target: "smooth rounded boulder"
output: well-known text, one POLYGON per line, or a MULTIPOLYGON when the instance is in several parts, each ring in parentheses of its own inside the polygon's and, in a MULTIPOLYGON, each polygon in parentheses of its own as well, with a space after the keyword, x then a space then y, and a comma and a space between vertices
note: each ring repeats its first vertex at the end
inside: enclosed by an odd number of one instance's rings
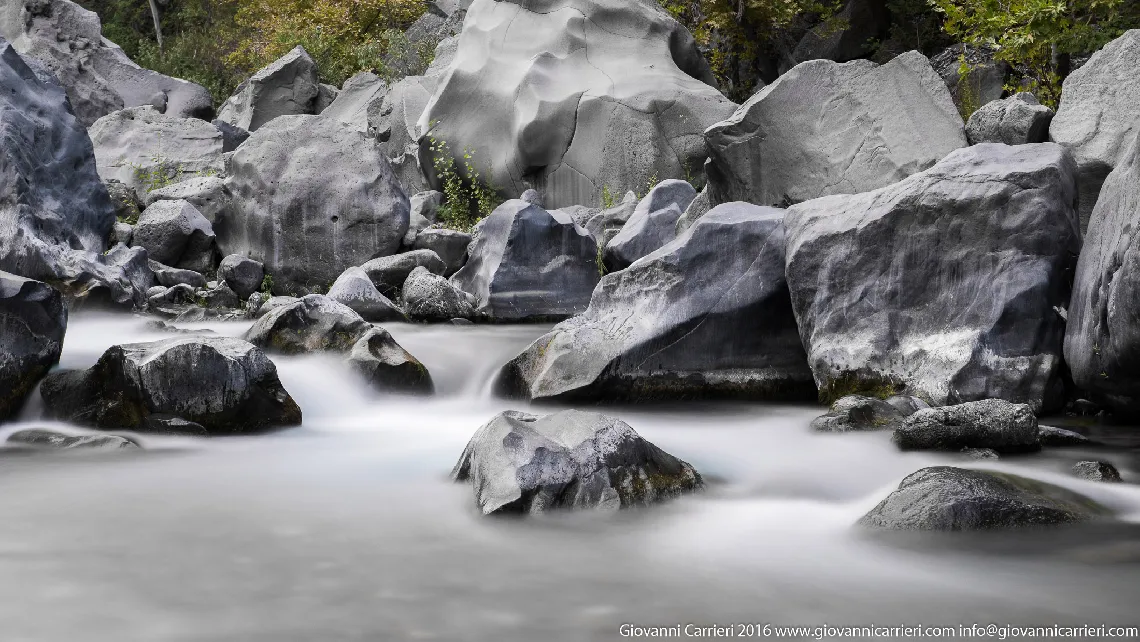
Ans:
POLYGON ((34 386, 59 360, 62 350, 68 315, 60 294, 46 284, 0 271, 0 422, 15 415, 34 386))
POLYGON ((841 390, 885 389, 923 397, 937 406, 996 397, 1046 410, 1063 403, 1061 344, 1066 325, 1061 311, 1068 302, 1070 277, 1081 244, 1076 211, 1076 167, 1070 155, 1057 144, 1016 145, 984 144, 957 150, 934 167, 891 186, 863 194, 827 196, 788 209, 786 275, 801 336, 817 384, 826 398, 841 390))
POLYGON ((892 440, 901 450, 928 450, 959 451, 963 449, 991 449, 999 453, 1035 451, 1039 448, 1039 431, 1037 419, 1028 405, 1011 403, 1000 399, 989 399, 950 406, 922 409, 909 416, 894 431, 892 440))
POLYGON ((497 393, 512 397, 551 400, 729 398, 807 400, 815 396, 815 387, 797 331, 784 274, 784 211, 737 202, 716 207, 680 237, 622 271, 605 276, 596 287, 587 311, 556 326, 503 368, 496 384, 497 393))
POLYGON ((215 235, 211 224, 189 202, 181 200, 158 201, 144 210, 133 230, 132 245, 146 249, 150 259, 172 267, 202 273, 212 271, 215 264, 215 235))
POLYGON ((220 263, 218 269, 218 278, 224 281, 241 299, 246 300, 255 292, 260 290, 264 280, 265 272, 262 264, 247 257, 239 255, 228 255, 220 263))
POLYGON ((677 234, 677 222, 688 206, 697 196, 696 190, 687 182, 680 180, 667 180, 655 186, 637 205, 629 219, 620 230, 605 246, 603 261, 608 271, 616 271, 626 268, 636 260, 653 252, 672 240, 677 234))
POLYGON ((261 350, 248 342, 233 338, 208 336, 185 336, 153 342, 119 345, 110 347, 92 368, 80 371, 62 371, 49 375, 40 387, 47 415, 82 425, 103 429, 150 430, 153 424, 147 420, 153 415, 173 416, 201 425, 212 435, 246 434, 301 424, 301 410, 281 384, 275 366, 261 350))
POLYGON ((366 320, 372 322, 399 321, 407 320, 403 311, 377 289, 365 271, 357 266, 346 270, 330 288, 327 297, 350 308, 366 320))
POLYGON ((452 472, 455 481, 472 483, 477 507, 484 515, 513 513, 537 514, 556 509, 583 509, 612 510, 652 504, 703 488, 702 478, 691 465, 663 451, 640 436, 625 422, 602 414, 567 410, 546 416, 510 411, 501 413, 478 430, 468 444, 452 472))
POLYGON ((372 258, 394 254, 399 248, 409 223, 409 201, 375 141, 335 120, 316 116, 282 116, 263 126, 233 153, 227 183, 234 201, 230 212, 214 225, 223 254, 242 254, 262 263, 273 278, 274 294, 304 293, 326 288, 348 267, 361 265, 372 258))

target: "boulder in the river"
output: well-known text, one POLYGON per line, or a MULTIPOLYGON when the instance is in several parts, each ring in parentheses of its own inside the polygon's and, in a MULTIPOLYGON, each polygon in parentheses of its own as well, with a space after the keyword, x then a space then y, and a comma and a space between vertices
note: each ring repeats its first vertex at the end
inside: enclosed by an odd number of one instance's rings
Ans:
POLYGON ((210 336, 184 336, 154 342, 118 345, 110 347, 91 369, 80 371, 59 371, 48 376, 40 386, 47 416, 102 429, 129 429, 143 431, 148 429, 148 417, 153 414, 173 415, 202 425, 213 435, 250 433, 301 423, 301 410, 281 384, 275 366, 259 348, 241 339, 210 336))
POLYGON ((697 195, 696 190, 687 181, 670 179, 655 186, 637 205, 629 219, 616 235, 604 246, 603 261, 607 270, 612 272, 624 269, 638 259, 655 251, 677 236, 677 222, 685 210, 697 195))
POLYGON ((934 167, 891 186, 863 194, 826 196, 791 207, 785 219, 788 240, 786 274, 801 337, 822 395, 873 388, 918 395, 937 405, 996 397, 1033 406, 1034 412, 1063 402, 1061 344, 1066 323, 1060 311, 1068 301, 1071 269, 1081 245, 1075 210, 1075 166, 1070 155, 1057 144, 1016 145, 984 144, 957 150, 934 167))
POLYGON ((469 442, 452 473, 455 481, 472 482, 477 505, 483 514, 508 513, 536 514, 555 509, 595 509, 612 510, 650 504, 700 489, 703 483, 701 477, 691 465, 663 451, 640 436, 626 422, 602 414, 566 410, 551 415, 541 416, 512 411, 503 412, 479 429, 469 442))
POLYGON ((364 263, 361 267, 369 277, 380 292, 390 298, 399 297, 405 281, 410 273, 418 267, 423 267, 432 274, 443 275, 446 270, 446 265, 434 251, 422 249, 374 259, 364 263))
POLYGON ((327 297, 350 308, 367 321, 373 322, 400 321, 406 320, 403 311, 377 289, 365 271, 358 267, 350 267, 339 276, 327 293, 327 297))
POLYGON ((705 128, 730 115, 736 106, 716 90, 714 76, 689 31, 653 2, 605 2, 574 0, 557 5, 509 0, 505 2, 474 2, 467 12, 455 56, 419 119, 425 171, 436 184, 431 157, 446 154, 463 168, 467 155, 486 181, 513 199, 532 187, 542 194, 545 208, 599 202, 605 189, 618 194, 667 178, 700 177, 707 154, 701 135, 705 128), (446 141, 448 150, 431 149, 446 141))
POLYGON ((1124 154, 1128 153, 1130 145, 1140 130, 1140 74, 1135 73, 1140 66, 1140 29, 1133 29, 1104 46, 1083 65, 1065 78, 1056 115, 1050 123, 1049 138, 1071 150, 1079 168, 1080 207, 1082 230, 1087 228, 1103 182, 1124 154))
POLYGON ((600 276, 597 245, 592 235, 561 211, 549 211, 521 200, 510 200, 501 205, 482 221, 480 230, 469 247, 467 264, 451 278, 453 284, 476 298, 478 310, 493 319, 513 321, 564 318, 585 310, 600 276))
POLYGON ((1039 425, 1038 430, 1040 445, 1044 447, 1061 447, 1084 446, 1092 444, 1092 440, 1085 436, 1077 432, 1057 427, 1044 425, 1039 425))
POLYGON ((349 351, 347 361, 372 385, 381 390, 417 394, 431 394, 434 390, 434 384, 425 366, 398 344, 388 331, 381 328, 372 328, 364 333, 353 345, 349 351))
POLYGON ((301 45, 299 45, 243 82, 218 110, 218 119, 252 133, 279 116, 317 114, 317 100, 320 92, 317 65, 301 45))
POLYGON ((1092 500, 1071 491, 1039 481, 1004 473, 937 466, 922 469, 904 478, 897 489, 858 521, 861 526, 894 530, 961 531, 1009 529, 1076 523, 1107 515, 1109 511, 1092 500))
POLYGON ((456 318, 470 319, 478 316, 472 296, 457 287, 443 277, 432 273, 426 267, 415 267, 404 281, 401 294, 404 312, 412 319, 431 322, 447 321, 456 318))
POLYGON ((715 208, 678 238, 624 270, 602 277, 585 312, 556 326, 503 368, 496 387, 501 394, 532 399, 612 399, 625 400, 729 397, 756 399, 805 400, 815 396, 815 388, 798 335, 784 276, 784 243, 783 210, 733 202, 715 208))
POLYGON ((27 429, 17 431, 11 434, 5 442, 11 446, 29 448, 59 450, 108 450, 139 449, 139 443, 118 435, 92 434, 71 434, 45 429, 27 429))
POLYGON ((1111 463, 1103 461, 1082 461, 1075 464, 1072 469, 1073 474, 1077 477, 1091 481, 1110 482, 1120 482, 1121 478, 1118 470, 1111 463))
POLYGON ((907 416, 893 405, 883 400, 859 395, 849 395, 839 399, 831 405, 827 414, 818 417, 811 422, 811 429, 821 432, 838 432, 887 430, 897 428, 907 416))
POLYGON ((465 232, 442 228, 431 228, 423 230, 417 234, 413 245, 413 249, 420 249, 431 250, 437 254, 446 266, 443 276, 451 276, 462 268, 467 259, 468 247, 472 241, 472 235, 465 232))
POLYGON ((966 134, 971 144, 988 143, 1001 143, 1013 145, 1045 142, 1048 138, 1049 125, 1054 115, 1053 110, 1041 104, 1032 93, 1021 92, 1002 100, 995 100, 981 107, 969 117, 966 126, 966 134))
POLYGON ((215 233, 210 223, 189 201, 177 200, 163 200, 155 203, 144 210, 133 230, 132 244, 146 249, 151 259, 172 267, 204 273, 212 270, 215 264, 215 233))
POLYGON ((218 278, 222 280, 243 300, 248 299, 251 294, 260 290, 264 279, 264 266, 259 262, 242 255, 232 254, 225 257, 220 263, 218 269, 218 278))
POLYGON ((230 212, 215 224, 220 249, 226 254, 241 254, 263 263, 273 278, 274 294, 305 292, 326 288, 348 267, 360 265, 373 258, 393 254, 399 249, 409 222, 409 201, 375 141, 335 120, 316 116, 283 116, 262 127, 233 153, 227 183, 234 202, 230 212))
POLYGON ((788 205, 827 195, 866 192, 887 186, 934 165, 949 153, 966 145, 963 122, 946 88, 925 57, 912 50, 881 66, 865 59, 842 64, 819 59, 801 63, 743 104, 731 117, 705 131, 711 161, 707 171, 711 202, 745 201, 763 205, 788 205), (804 105, 822 106, 813 110, 804 105))
POLYGON ((913 414, 894 430, 893 442, 902 450, 930 450, 957 451, 963 448, 991 448, 999 452, 1029 451, 1039 449, 1039 435, 1037 419, 1028 405, 1011 403, 1000 399, 989 399, 950 406, 924 409, 913 414))
POLYGON ((60 293, 43 283, 0 271, 0 422, 15 415, 34 386, 59 359, 62 350, 68 314, 60 293))

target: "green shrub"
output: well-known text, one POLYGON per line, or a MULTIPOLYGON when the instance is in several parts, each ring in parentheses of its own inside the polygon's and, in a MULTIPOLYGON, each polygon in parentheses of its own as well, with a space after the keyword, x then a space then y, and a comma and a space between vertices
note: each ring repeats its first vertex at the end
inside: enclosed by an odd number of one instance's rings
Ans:
POLYGON ((474 149, 465 148, 463 155, 463 167, 459 168, 447 142, 430 136, 428 138, 433 159, 433 166, 444 196, 444 201, 437 216, 438 220, 446 227, 460 231, 470 231, 478 221, 490 214, 502 200, 494 188, 486 184, 477 168, 474 149))

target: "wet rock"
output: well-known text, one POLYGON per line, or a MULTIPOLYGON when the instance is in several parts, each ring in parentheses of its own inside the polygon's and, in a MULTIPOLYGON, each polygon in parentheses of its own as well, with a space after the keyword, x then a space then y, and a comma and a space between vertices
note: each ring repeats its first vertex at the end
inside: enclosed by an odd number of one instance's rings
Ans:
POLYGON ((508 513, 536 514, 555 509, 591 509, 614 510, 655 503, 702 488, 702 479, 692 466, 661 450, 641 437, 627 424, 615 418, 595 413, 567 410, 550 415, 541 416, 512 411, 502 413, 480 428, 468 444, 452 473, 453 480, 473 483, 476 503, 483 514, 508 513))
POLYGON ((893 441, 901 450, 933 450, 956 451, 965 448, 991 448, 999 452, 1012 452, 1036 450, 1039 446, 1039 437, 1037 419, 1028 405, 1011 403, 997 398, 955 405, 921 410, 908 417, 894 432, 893 441))
POLYGON ((924 56, 912 50, 881 66, 864 59, 842 64, 821 60, 801 63, 743 104, 730 118, 711 127, 705 133, 710 155, 708 183, 713 204, 735 201, 784 206, 827 195, 861 193, 885 187, 931 167, 949 153, 966 145, 963 123, 945 87, 924 56), (804 109, 804 103, 833 106, 823 110, 804 109))
POLYGON ((1073 474, 1078 477, 1091 481, 1110 482, 1120 482, 1121 478, 1119 472, 1111 463, 1103 461, 1082 461, 1075 464, 1072 469, 1073 474))
POLYGON ((147 193, 146 200, 148 206, 163 200, 184 200, 189 202, 212 224, 225 216, 232 203, 232 197, 223 179, 216 176, 195 176, 182 181, 147 193))
POLYGON ((1089 438, 1079 433, 1073 431, 1051 426, 1039 425, 1039 442, 1042 446, 1051 447, 1059 447, 1082 446, 1089 445, 1093 443, 1089 438))
POLYGON ((1045 142, 1048 138, 1049 124, 1054 114, 1053 110, 1040 104, 1032 93, 1019 93, 1005 99, 993 101, 983 106, 971 115, 966 126, 967 136, 971 144, 988 143, 1002 143, 1010 145, 1045 142))
POLYGON ((317 114, 317 100, 320 92, 317 66, 302 46, 298 45, 288 53, 257 72, 238 87, 235 92, 218 110, 218 119, 229 123, 252 133, 279 116, 317 114))
POLYGON ((1072 264, 1081 246, 1075 211, 1075 165, 1058 144, 1016 145, 981 144, 956 151, 932 168, 886 188, 862 194, 828 196, 791 207, 787 215, 787 280, 801 336, 820 390, 885 386, 941 405, 995 397, 1030 405, 1037 411, 1063 402, 1060 347, 1066 323, 1057 311, 1066 305, 1072 264))
POLYGON ((408 276, 403 285, 401 297, 405 313, 411 318, 419 321, 438 322, 447 321, 453 318, 474 318, 477 313, 471 296, 453 285, 446 279, 430 272, 425 267, 416 267, 408 276))
POLYGON ((838 432, 884 430, 896 429, 906 416, 893 405, 885 401, 860 395, 849 395, 838 400, 832 404, 827 414, 818 417, 811 422, 811 429, 822 432, 838 432))
POLYGON ((1088 498, 1056 486, 1010 474, 937 466, 920 470, 903 479, 898 488, 859 521, 859 525, 878 529, 959 531, 1007 529, 1044 526, 1080 522, 1109 514, 1108 510, 1088 498))
POLYGON ((398 297, 409 274, 418 267, 423 267, 432 274, 443 275, 447 266, 433 250, 415 250, 403 253, 371 260, 361 266, 380 292, 389 297, 398 297))
POLYGON ((68 315, 61 295, 46 284, 0 271, 0 422, 15 415, 34 386, 58 361, 62 350, 68 315))
POLYGON ((276 427, 301 424, 301 410, 281 385, 274 365, 261 350, 249 343, 234 338, 201 336, 185 336, 153 342, 121 345, 109 348, 92 368, 84 371, 62 371, 49 375, 40 387, 48 416, 102 429, 126 428, 143 431, 149 429, 147 418, 153 414, 171 415, 200 424, 213 435, 257 432, 276 427))
POLYGON ((399 345, 385 329, 373 327, 354 343, 346 360, 361 373, 368 382, 378 389, 415 394, 430 394, 435 390, 432 380, 424 365, 399 345))
POLYGON ((446 266, 443 276, 451 276, 462 268, 467 259, 467 253, 468 247, 472 241, 472 235, 467 233, 454 230, 439 228, 423 229, 416 237, 413 247, 417 249, 431 250, 439 256, 446 266))
POLYGON ((59 450, 81 449, 86 450, 108 450, 137 449, 141 447, 135 442, 122 436, 112 435, 72 435, 45 429, 31 429, 14 432, 7 439, 8 444, 24 447, 59 450))
POLYGON ((968 458, 974 460, 984 461, 987 460, 995 460, 1001 458, 998 452, 989 448, 963 448, 960 452, 968 458))
POLYGON ((467 264, 451 278, 455 286, 474 296, 480 312, 494 319, 512 321, 563 318, 586 310, 592 292, 600 277, 597 246, 593 237, 561 211, 549 212, 535 205, 519 200, 511 200, 502 204, 483 221, 480 231, 470 246, 467 264))
POLYGON ((225 281, 226 285, 235 292, 237 296, 243 299, 248 299, 250 295, 260 290, 264 279, 264 268, 261 263, 244 256, 231 254, 221 261, 218 268, 218 277, 225 281))
POLYGON ((191 270, 173 268, 152 260, 147 263, 154 274, 156 282, 160 285, 166 287, 172 287, 181 284, 186 284, 196 289, 206 287, 206 279, 201 273, 191 270))
POLYGON ((211 224, 187 201, 172 200, 156 202, 144 211, 134 229, 132 245, 146 249, 150 259, 176 268, 204 272, 211 271, 215 263, 215 235, 211 224))
POLYGON ((365 271, 357 266, 346 270, 334 283, 327 294, 328 298, 350 308, 366 320, 371 322, 402 321, 406 320, 403 311, 377 289, 365 271))
POLYGON ((556 326, 503 368, 496 386, 500 394, 533 399, 584 400, 603 399, 676 399, 696 397, 803 400, 814 398, 816 392, 798 335, 784 279, 783 211, 735 202, 714 209, 680 237, 625 270, 602 277, 585 312, 556 326))
POLYGON ((612 272, 624 269, 637 260, 655 251, 673 239, 677 232, 677 222, 688 206, 697 196, 696 190, 687 182, 680 180, 667 180, 657 185, 639 202, 629 220, 606 246, 603 255, 605 265, 608 271, 612 272))

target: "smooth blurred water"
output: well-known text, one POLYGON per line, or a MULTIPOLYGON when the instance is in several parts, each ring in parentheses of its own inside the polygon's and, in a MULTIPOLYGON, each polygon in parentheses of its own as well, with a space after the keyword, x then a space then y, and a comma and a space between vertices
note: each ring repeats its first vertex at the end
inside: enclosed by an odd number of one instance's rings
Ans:
MULTIPOLYGON (((619 624, 657 625, 753 622, 784 625, 1137 624, 1140 596, 1140 477, 1134 451, 1055 450, 987 465, 1064 485, 1120 511, 1121 523, 1009 534, 869 534, 851 525, 910 472, 931 464, 982 465, 949 455, 897 452, 886 434, 816 435, 807 429, 818 408, 749 404, 607 407, 660 447, 694 464, 711 482, 707 492, 653 508, 610 515, 579 513, 527 519, 485 519, 474 510, 470 487, 449 483, 448 474, 473 431, 497 412, 524 405, 491 398, 488 386, 498 367, 546 330, 547 326, 389 326, 385 327, 432 372, 439 394, 431 398, 384 395, 365 387, 333 356, 274 357, 284 384, 304 410, 303 427, 255 437, 224 439, 142 437, 148 449, 140 452, 11 454, 0 459, 0 641, 156 641, 619 640, 619 624), (1076 480, 1065 474, 1072 462, 1095 455, 1113 460, 1132 484, 1106 485, 1076 480)), ((60 365, 87 368, 111 344, 168 337, 141 317, 103 316, 73 318, 60 365)), ((34 399, 18 423, 0 427, 0 438, 17 429, 44 425, 34 399)), ((246 324, 213 324, 196 329, 240 336, 246 324)))

